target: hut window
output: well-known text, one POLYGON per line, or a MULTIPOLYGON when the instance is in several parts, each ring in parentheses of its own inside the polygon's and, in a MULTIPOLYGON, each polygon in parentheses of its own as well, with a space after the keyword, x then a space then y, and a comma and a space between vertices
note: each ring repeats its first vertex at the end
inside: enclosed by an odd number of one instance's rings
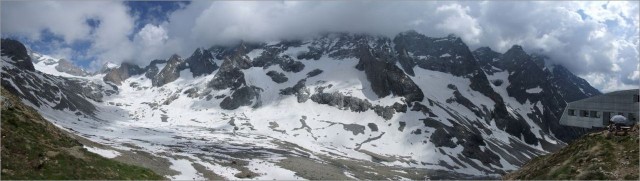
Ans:
POLYGON ((569 109, 568 112, 569 115, 571 116, 575 116, 575 110, 573 109, 569 109))
POLYGON ((628 119, 631 121, 636 121, 636 118, 634 114, 633 113, 629 113, 628 115, 628 119))
POLYGON ((589 112, 585 110, 580 110, 580 113, 581 117, 588 117, 589 116, 589 112))
POLYGON ((636 102, 640 102, 640 96, 637 94, 635 94, 633 99, 635 103, 636 102))
POLYGON ((599 118, 599 115, 597 113, 599 112, 595 111, 590 111, 590 117, 593 118, 599 118))

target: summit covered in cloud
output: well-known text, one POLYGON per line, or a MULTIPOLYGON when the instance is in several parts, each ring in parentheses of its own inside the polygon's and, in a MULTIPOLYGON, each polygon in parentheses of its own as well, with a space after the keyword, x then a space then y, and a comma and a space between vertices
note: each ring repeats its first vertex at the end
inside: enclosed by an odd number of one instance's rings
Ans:
POLYGON ((453 34, 459 37, 473 49, 487 46, 498 52, 504 53, 515 44, 520 45, 528 52, 548 55, 548 62, 562 65, 583 78, 603 92, 637 87, 640 76, 638 64, 639 47, 638 26, 638 2, 500 2, 493 1, 473 2, 412 2, 364 1, 326 2, 272 1, 265 2, 243 1, 144 2, 92 1, 88 2, 50 1, 42 2, 28 1, 22 2, 2 1, 2 36, 20 39, 34 50, 70 60, 91 70, 97 70, 107 62, 130 62, 143 66, 156 59, 165 59, 175 53, 182 56, 189 56, 195 48, 234 44, 240 42, 263 42, 312 38, 326 32, 340 32, 363 33, 390 37, 410 29, 431 37, 441 37, 453 34))

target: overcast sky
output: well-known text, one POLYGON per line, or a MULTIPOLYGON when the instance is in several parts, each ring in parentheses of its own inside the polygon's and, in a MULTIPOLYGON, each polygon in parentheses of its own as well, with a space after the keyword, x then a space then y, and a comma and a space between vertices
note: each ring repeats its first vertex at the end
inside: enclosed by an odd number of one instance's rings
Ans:
POLYGON ((561 64, 588 81, 595 87, 604 92, 620 89, 638 88, 640 79, 639 64, 639 2, 616 1, 612 2, 510 2, 496 1, 478 2, 474 1, 456 2, 411 1, 407 2, 385 1, 323 1, 319 2, 303 1, 273 1, 267 2, 227 1, 163 2, 75 1, 1 1, 1 35, 21 40, 34 50, 70 60, 91 70, 99 69, 105 62, 131 61, 143 65, 154 59, 165 59, 175 52, 184 57, 189 56, 195 48, 227 43, 239 40, 262 41, 311 37, 322 31, 341 31, 378 34, 392 37, 402 31, 415 30, 428 36, 439 37, 454 33, 473 49, 486 45, 499 52, 503 52, 515 44, 520 44, 529 52, 541 52, 550 56, 552 63, 561 64))

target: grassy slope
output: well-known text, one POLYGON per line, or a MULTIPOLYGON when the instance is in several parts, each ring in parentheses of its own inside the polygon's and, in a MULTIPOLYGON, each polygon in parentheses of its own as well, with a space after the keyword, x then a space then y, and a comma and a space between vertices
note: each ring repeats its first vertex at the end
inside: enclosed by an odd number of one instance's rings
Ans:
POLYGON ((562 180, 570 179, 589 180, 639 180, 639 145, 638 132, 631 132, 627 135, 623 136, 608 135, 607 131, 596 133, 592 133, 576 140, 564 148, 555 153, 535 158, 525 165, 518 171, 508 174, 502 178, 506 179, 562 180))
POLYGON ((66 133, 45 120, 33 109, 23 104, 13 95, 2 88, 2 94, 1 129, 2 140, 1 153, 1 179, 117 179, 164 179, 164 178, 145 168, 125 164, 105 158, 84 149, 81 144, 66 133))

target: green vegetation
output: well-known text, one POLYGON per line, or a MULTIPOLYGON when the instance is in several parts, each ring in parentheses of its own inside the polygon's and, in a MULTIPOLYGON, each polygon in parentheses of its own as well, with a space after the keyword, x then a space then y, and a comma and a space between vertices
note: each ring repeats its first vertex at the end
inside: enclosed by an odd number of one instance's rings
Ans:
POLYGON ((2 93, 1 132, 2 136, 1 157, 1 179, 42 179, 53 180, 72 179, 76 180, 81 179, 166 179, 147 169, 122 163, 102 157, 88 151, 77 141, 64 132, 45 120, 33 109, 24 105, 15 97, 3 89, 2 93))
POLYGON ((507 179, 562 180, 572 179, 585 180, 616 180, 620 179, 629 180, 639 180, 638 170, 640 169, 638 129, 626 135, 618 136, 610 134, 606 131, 586 135, 581 138, 576 140, 557 152, 532 159, 529 163, 525 164, 521 169, 508 174, 502 178, 507 179))

